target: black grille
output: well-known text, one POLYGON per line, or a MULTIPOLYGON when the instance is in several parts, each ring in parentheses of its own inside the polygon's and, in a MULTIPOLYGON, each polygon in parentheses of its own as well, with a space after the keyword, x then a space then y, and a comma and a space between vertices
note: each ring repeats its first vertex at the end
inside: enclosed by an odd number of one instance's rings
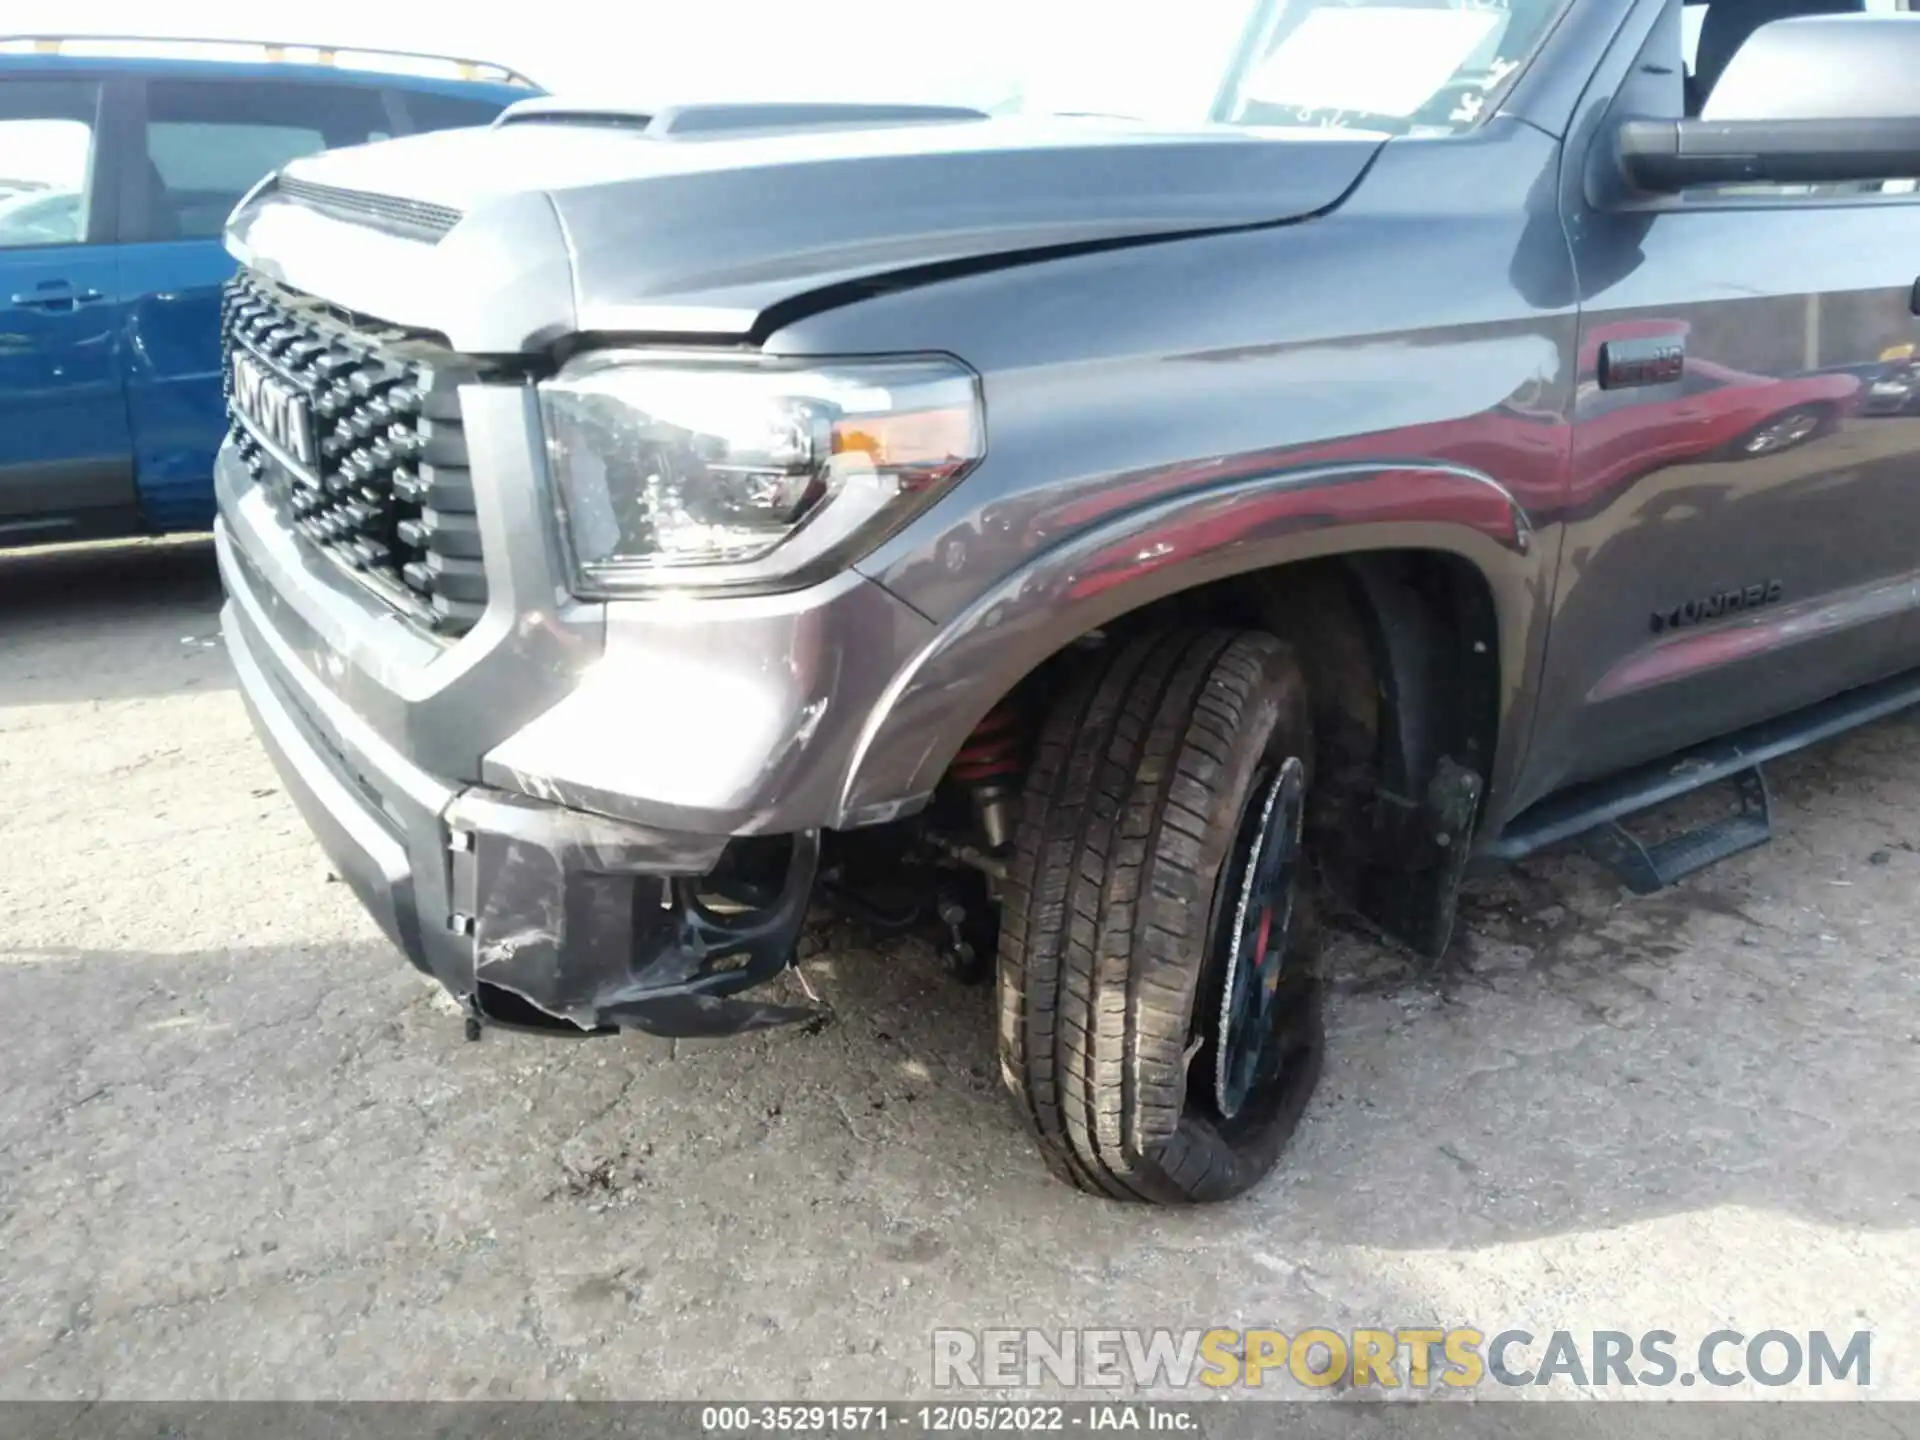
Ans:
POLYGON ((455 208, 369 192, 356 191, 284 177, 277 182, 279 192, 315 210, 370 227, 415 238, 439 239, 460 222, 464 214, 455 208))
POLYGON ((226 286, 222 304, 223 380, 237 453, 271 499, 282 522, 422 627, 456 636, 471 628, 486 608, 487 589, 457 386, 478 377, 471 363, 422 336, 354 318, 243 272, 226 286), (232 410, 235 350, 244 351, 306 400, 318 461, 310 470, 266 442, 232 410))

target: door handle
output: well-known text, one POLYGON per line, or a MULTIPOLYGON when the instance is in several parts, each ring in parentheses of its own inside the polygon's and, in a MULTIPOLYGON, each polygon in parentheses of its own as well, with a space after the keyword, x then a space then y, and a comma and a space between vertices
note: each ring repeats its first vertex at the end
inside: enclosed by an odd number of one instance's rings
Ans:
POLYGON ((76 306, 99 302, 105 298, 101 291, 90 288, 75 290, 68 281, 48 281, 41 284, 32 291, 12 294, 10 301, 14 306, 62 313, 72 311, 76 306))

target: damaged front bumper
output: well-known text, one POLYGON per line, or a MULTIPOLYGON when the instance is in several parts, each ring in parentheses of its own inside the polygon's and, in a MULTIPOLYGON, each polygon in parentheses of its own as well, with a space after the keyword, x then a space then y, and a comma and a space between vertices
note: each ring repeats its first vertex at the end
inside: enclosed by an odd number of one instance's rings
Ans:
POLYGON ((416 967, 436 978, 476 1017, 507 1026, 583 1034, 629 1029, 680 1037, 733 1034, 806 1020, 816 1011, 743 995, 790 964, 819 859, 817 832, 795 835, 750 904, 717 901, 709 878, 725 866, 728 838, 677 834, 619 821, 485 786, 449 786, 411 763, 309 676, 260 614, 251 587, 237 583, 239 561, 224 530, 216 534, 223 568, 233 571, 221 624, 245 702, 288 791, 336 868, 389 938, 416 967))
POLYGON ((762 903, 731 910, 715 909, 698 880, 656 872, 664 858, 658 837, 625 824, 503 793, 467 789, 446 811, 455 934, 470 937, 474 1006, 479 1012, 509 1023, 524 1017, 516 1001, 530 1002, 541 1015, 560 1016, 584 1031, 626 1028, 679 1037, 731 1034, 807 1019, 812 1010, 733 997, 784 969, 792 956, 818 864, 818 835, 794 836, 779 887, 762 903))

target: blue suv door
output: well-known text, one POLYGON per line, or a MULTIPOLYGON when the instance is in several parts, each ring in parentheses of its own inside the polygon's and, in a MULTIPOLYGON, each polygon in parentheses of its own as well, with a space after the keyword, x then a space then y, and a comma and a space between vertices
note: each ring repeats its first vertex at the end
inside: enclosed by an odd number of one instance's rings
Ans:
POLYGON ((106 81, 82 75, 34 77, 0 75, 0 546, 76 538, 128 528, 135 496, 124 388, 114 216, 109 116, 116 111, 106 81))
POLYGON ((388 137, 401 129, 386 90, 376 84, 320 83, 291 78, 148 78, 140 88, 142 148, 122 179, 120 275, 128 297, 128 395, 142 508, 151 529, 197 530, 210 526, 214 508, 210 476, 226 423, 220 383, 219 314, 221 287, 235 267, 220 242, 225 220, 240 197, 264 176, 301 154, 388 137))

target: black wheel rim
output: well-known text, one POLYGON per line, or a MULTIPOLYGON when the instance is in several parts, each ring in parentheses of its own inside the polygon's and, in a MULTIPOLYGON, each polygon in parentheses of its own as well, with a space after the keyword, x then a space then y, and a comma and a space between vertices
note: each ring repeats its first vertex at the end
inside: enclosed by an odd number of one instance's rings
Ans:
POLYGON ((1285 1027, 1275 1010, 1287 1002, 1282 982, 1290 953, 1295 894, 1299 876, 1306 781, 1301 759, 1292 756, 1263 776, 1243 819, 1233 852, 1238 867, 1225 892, 1234 907, 1216 920, 1215 963, 1223 968, 1219 1009, 1212 1038, 1214 1101, 1223 1119, 1234 1119, 1261 1085, 1274 1079, 1283 1059, 1285 1027))

